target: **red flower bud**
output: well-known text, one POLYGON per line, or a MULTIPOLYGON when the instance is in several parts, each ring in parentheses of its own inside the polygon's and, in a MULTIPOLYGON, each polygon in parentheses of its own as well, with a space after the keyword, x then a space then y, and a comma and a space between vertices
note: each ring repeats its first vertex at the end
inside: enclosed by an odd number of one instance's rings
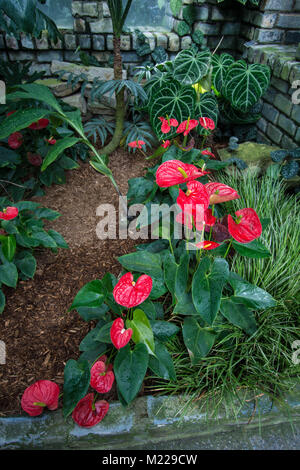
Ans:
POLYGON ((145 146, 145 142, 142 140, 139 140, 131 142, 127 145, 132 148, 137 148, 141 149, 144 144, 145 146))

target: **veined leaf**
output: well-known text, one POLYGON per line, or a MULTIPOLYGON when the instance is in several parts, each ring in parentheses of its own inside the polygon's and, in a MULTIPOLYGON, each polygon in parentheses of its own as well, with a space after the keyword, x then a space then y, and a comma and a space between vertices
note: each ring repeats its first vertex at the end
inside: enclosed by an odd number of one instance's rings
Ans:
POLYGON ((252 335, 257 329, 257 327, 254 315, 252 311, 248 309, 245 305, 241 303, 241 304, 234 302, 230 298, 222 300, 220 308, 221 314, 231 323, 245 331, 247 334, 252 335))
POLYGON ((73 137, 66 137, 66 138, 56 141, 58 142, 54 145, 52 147, 48 153, 42 165, 41 170, 42 171, 46 170, 47 167, 57 159, 64 150, 70 147, 71 147, 80 141, 80 139, 73 137))
POLYGON ((176 80, 183 84, 189 85, 197 83, 205 76, 207 75, 211 61, 211 55, 209 51, 197 52, 195 49, 192 48, 179 52, 174 61, 174 68, 173 75, 176 80))
POLYGON ((216 333, 212 329, 208 328, 202 328, 194 317, 186 317, 184 321, 182 329, 183 331, 183 337, 185 345, 187 348, 191 361, 193 365, 200 361, 203 357, 207 356, 209 352, 213 346, 216 337, 216 333))
POLYGON ((213 84, 217 91, 221 92, 225 77, 229 67, 235 62, 234 58, 229 54, 225 53, 220 54, 222 55, 214 54, 212 57, 212 74, 213 84))
MULTIPOLYGON (((201 117, 207 117, 212 119, 215 123, 217 125, 219 111, 218 113, 218 103, 216 97, 212 93, 208 92, 207 93, 201 94, 198 101, 196 102, 194 115, 197 120, 201 117)), ((202 126, 197 126, 197 130, 199 134, 203 134, 205 131, 202 126)))
POLYGON ((21 109, 17 111, 3 120, 0 126, 0 140, 4 139, 13 133, 21 130, 28 127, 34 122, 35 122, 49 114, 49 110, 43 109, 34 109, 30 108, 25 110, 21 109))

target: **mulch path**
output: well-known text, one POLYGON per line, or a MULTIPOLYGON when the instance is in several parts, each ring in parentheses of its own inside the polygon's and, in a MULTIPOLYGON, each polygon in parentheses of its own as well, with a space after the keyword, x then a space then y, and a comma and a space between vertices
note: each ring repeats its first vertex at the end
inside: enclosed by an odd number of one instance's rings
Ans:
MULTIPOLYGON (((75 311, 67 312, 78 290, 88 282, 97 278, 101 279, 108 270, 118 276, 121 268, 116 258, 134 250, 137 240, 100 240, 96 235, 96 227, 101 218, 95 214, 99 204, 109 203, 118 207, 118 197, 113 187, 107 178, 94 171, 88 163, 83 163, 80 169, 68 172, 66 185, 49 187, 45 196, 33 199, 42 205, 60 212, 62 217, 47 225, 63 235, 69 245, 69 250, 60 249, 57 255, 48 250, 36 251, 37 271, 34 279, 19 283, 16 290, 9 288, 5 289, 7 305, 0 319, 0 339, 6 343, 6 365, 0 365, 0 416, 16 415, 22 413, 20 402, 24 389, 36 381, 42 379, 52 380, 61 385, 63 384, 63 370, 68 359, 77 359, 80 354, 78 346, 91 327, 91 323, 85 323, 75 311)), ((123 194, 127 194, 127 180, 133 177, 142 176, 146 165, 144 157, 118 149, 110 158, 110 166, 123 194)))

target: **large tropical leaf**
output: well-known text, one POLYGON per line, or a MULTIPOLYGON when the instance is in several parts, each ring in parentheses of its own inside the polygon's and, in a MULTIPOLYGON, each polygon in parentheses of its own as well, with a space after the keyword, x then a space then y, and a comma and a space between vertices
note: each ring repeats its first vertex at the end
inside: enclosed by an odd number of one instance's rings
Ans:
MULTIPOLYGON (((218 110, 218 103, 216 97, 212 93, 208 92, 207 93, 201 94, 199 100, 196 102, 194 116, 197 120, 201 117, 207 117, 212 119, 217 125, 219 111, 218 110)), ((198 126, 197 129, 198 133, 203 134, 205 130, 202 126, 198 126)))
POLYGON ((228 69, 222 89, 222 94, 231 104, 237 111, 245 112, 250 108, 257 103, 268 87, 270 79, 270 69, 268 66, 261 64, 248 64, 243 60, 239 60, 232 64, 228 69))
POLYGON ((189 48, 191 49, 184 50, 178 53, 174 61, 174 68, 173 72, 174 78, 178 81, 183 84, 189 85, 194 84, 200 81, 209 71, 211 60, 211 55, 209 51, 198 52, 193 48, 189 48))
MULTIPOLYGON (((194 109, 196 98, 196 92, 191 86, 181 86, 178 82, 174 81, 174 82, 164 86, 154 95, 152 102, 150 105, 149 113, 152 126, 159 140, 161 140, 167 136, 161 132, 161 122, 159 119, 160 116, 175 118, 179 123, 186 120, 194 114, 194 109)), ((176 136, 176 131, 174 127, 175 132, 172 134, 176 136)), ((172 137, 168 134, 168 138, 172 137)))
POLYGON ((4 139, 14 132, 21 130, 28 127, 28 126, 49 114, 49 110, 40 108, 36 109, 30 108, 25 110, 21 109, 17 111, 13 114, 7 117, 1 122, 0 131, 0 140, 4 139))
POLYGON ((168 73, 157 72, 156 74, 149 79, 146 83, 144 87, 144 90, 146 91, 150 104, 152 100, 152 98, 161 88, 162 87, 171 83, 174 82, 172 75, 168 73))
POLYGON ((225 123, 229 122, 235 124, 251 124, 256 122, 260 119, 261 115, 255 112, 252 112, 251 109, 246 112, 242 112, 233 108, 229 102, 221 99, 219 102, 220 120, 225 123))
POLYGON ((212 74, 213 84, 217 91, 221 92, 225 77, 229 67, 235 62, 234 58, 229 54, 225 53, 220 54, 222 55, 214 54, 212 57, 212 74))

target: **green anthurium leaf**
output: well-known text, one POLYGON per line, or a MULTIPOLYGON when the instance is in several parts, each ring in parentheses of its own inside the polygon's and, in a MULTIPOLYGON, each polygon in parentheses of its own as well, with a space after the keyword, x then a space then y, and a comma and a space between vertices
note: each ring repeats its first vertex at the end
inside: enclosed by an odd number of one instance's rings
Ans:
POLYGON ((174 255, 170 253, 168 253, 168 254, 164 259, 164 275, 165 283, 169 291, 171 292, 172 296, 174 296, 175 292, 175 284, 176 274, 178 266, 176 263, 174 255))
POLYGON ((113 322, 109 322, 107 323, 101 327, 95 336, 95 339, 96 341, 110 344, 112 343, 111 339, 110 332, 113 322))
POLYGON ((148 352, 153 355, 155 350, 154 339, 153 332, 149 321, 145 313, 140 309, 136 309, 133 313, 133 320, 126 320, 126 324, 127 328, 132 328, 133 331, 132 338, 135 344, 144 344, 147 348, 148 352))
POLYGON ((89 364, 90 368, 94 363, 94 362, 107 352, 107 349, 110 347, 106 344, 102 343, 97 343, 97 347, 94 348, 96 349, 91 349, 83 352, 79 357, 79 361, 84 361, 86 360, 89 364))
POLYGON ((195 274, 194 275, 192 285, 192 294, 194 305, 198 313, 208 324, 212 325, 215 318, 219 310, 222 292, 224 286, 227 281, 229 274, 229 266, 225 259, 217 258, 212 262, 211 262, 209 257, 205 257, 201 261, 195 274))
POLYGON ((96 349, 102 341, 98 341, 97 338, 99 332, 102 328, 104 326, 107 324, 105 320, 101 318, 98 322, 95 328, 92 329, 83 339, 80 344, 79 349, 81 351, 87 351, 96 349))
POLYGON ((13 260, 16 250, 16 240, 14 235, 8 235, 10 236, 3 237, 3 239, 1 241, 1 245, 2 251, 5 257, 9 262, 13 260))
POLYGON ((186 317, 184 321, 182 329, 184 342, 189 354, 191 361, 193 365, 199 362, 202 358, 207 356, 214 344, 216 336, 216 333, 212 330, 208 328, 202 328, 194 317, 186 317))
POLYGON ((181 85, 178 81, 175 80, 158 88, 150 101, 149 109, 149 113, 152 126, 159 141, 160 140, 169 139, 176 136, 176 127, 172 127, 170 134, 163 134, 161 131, 161 122, 158 117, 166 116, 177 119, 178 123, 180 123, 186 120, 193 115, 196 98, 196 92, 192 87, 181 85))
POLYGON ((76 309, 79 307, 100 307, 105 300, 105 290, 101 281, 99 280, 94 280, 85 285, 77 294, 69 310, 76 309))
POLYGON ((0 266, 0 283, 7 285, 5 286, 16 288, 18 277, 18 272, 16 267, 14 263, 8 262, 0 266))
POLYGON ((114 362, 114 371, 117 385, 122 396, 127 405, 131 403, 139 392, 141 387, 147 370, 149 359, 149 354, 146 346, 140 343, 136 345, 134 349, 131 351, 129 344, 119 350, 114 362))
POLYGON ((175 295, 177 299, 177 300, 181 298, 182 295, 186 292, 188 280, 189 266, 189 254, 186 250, 181 256, 180 259, 179 264, 176 271, 175 284, 175 295))
POLYGON ((128 180, 128 185, 129 187, 127 195, 128 202, 130 205, 133 204, 145 203, 154 186, 154 182, 146 179, 142 177, 133 178, 128 180))
POLYGON ((172 358, 165 345, 156 340, 155 345, 155 353, 156 357, 151 355, 149 358, 149 367, 157 376, 166 380, 171 380, 176 381, 176 374, 172 358))
POLYGON ((99 307, 77 307, 77 311, 83 320, 88 322, 92 320, 97 320, 105 316, 106 313, 108 312, 109 308, 106 304, 103 304, 99 307))
POLYGON ((30 253, 26 251, 23 255, 18 257, 15 261, 15 263, 17 267, 25 276, 29 278, 33 278, 36 270, 36 260, 34 256, 30 253))
POLYGON ((57 248, 56 242, 54 240, 48 233, 39 227, 33 227, 32 230, 32 238, 36 241, 38 241, 40 245, 46 248, 57 248))
POLYGON ((55 145, 52 146, 43 162, 41 169, 41 171, 45 171, 48 167, 50 165, 61 155, 63 151, 70 147, 74 146, 76 144, 80 141, 80 139, 73 137, 65 137, 65 138, 58 140, 55 145))
POLYGON ((230 54, 226 53, 223 53, 219 55, 215 53, 212 57, 212 72, 213 84, 217 91, 221 92, 222 88, 228 69, 235 61, 235 60, 230 54))
POLYGON ((166 321, 157 320, 155 321, 150 321, 151 326, 155 339, 163 343, 168 341, 178 333, 179 329, 179 327, 174 323, 166 321))
POLYGON ((257 330, 257 326, 255 318, 253 312, 247 308, 244 304, 240 303, 233 302, 230 298, 226 299, 223 299, 221 303, 220 310, 222 315, 231 323, 245 331, 247 334, 252 335, 257 330))
POLYGON ((143 310, 149 320, 155 320, 157 315, 155 304, 150 300, 148 299, 141 304, 139 306, 140 309, 143 310))
POLYGON ((271 254, 269 250, 263 245, 263 243, 258 240, 253 240, 252 242, 245 244, 239 243, 235 241, 234 240, 232 244, 236 251, 240 254, 247 257, 252 258, 267 258, 271 256, 271 254))
POLYGON ((76 406, 79 401, 85 396, 89 387, 90 381, 90 369, 88 361, 82 360, 77 361, 70 359, 66 364, 64 371, 64 378, 63 401, 63 414, 65 418, 70 415, 76 406))
POLYGON ((5 307, 6 301, 5 295, 4 294, 2 290, 0 288, 0 314, 3 313, 5 307))
POLYGON ((152 277, 161 278, 163 273, 161 263, 161 259, 159 255, 154 253, 151 253, 147 251, 138 251, 140 252, 135 252, 119 257, 118 260, 123 267, 132 272, 133 271, 148 275, 152 277))
POLYGON ((183 293, 181 297, 179 299, 173 311, 174 314, 186 315, 190 316, 191 315, 199 315, 194 305, 191 293, 183 293))
POLYGON ((48 233, 55 242, 58 248, 61 248, 68 249, 69 247, 65 240, 61 234, 52 229, 51 229, 47 231, 49 232, 48 233))
POLYGON ((0 161, 0 167, 2 168, 8 166, 11 168, 21 163, 21 158, 19 154, 12 150, 1 146, 0 161))
POLYGON ((174 61, 174 66, 173 75, 175 80, 176 80, 184 85, 189 85, 197 83, 208 73, 211 61, 211 55, 209 51, 198 52, 194 48, 190 48, 182 51, 178 53, 174 61))
POLYGON ((238 303, 242 303, 248 307, 254 309, 267 309, 276 306, 276 301, 269 293, 262 289, 246 281, 236 274, 234 273, 230 273, 228 280, 234 291, 234 297, 232 297, 232 300, 238 303))
POLYGON ((268 88, 270 80, 270 68, 263 64, 248 64, 243 60, 238 60, 229 66, 223 83, 222 92, 223 96, 230 102, 234 109, 243 112, 245 112, 258 102, 258 101, 268 88))

